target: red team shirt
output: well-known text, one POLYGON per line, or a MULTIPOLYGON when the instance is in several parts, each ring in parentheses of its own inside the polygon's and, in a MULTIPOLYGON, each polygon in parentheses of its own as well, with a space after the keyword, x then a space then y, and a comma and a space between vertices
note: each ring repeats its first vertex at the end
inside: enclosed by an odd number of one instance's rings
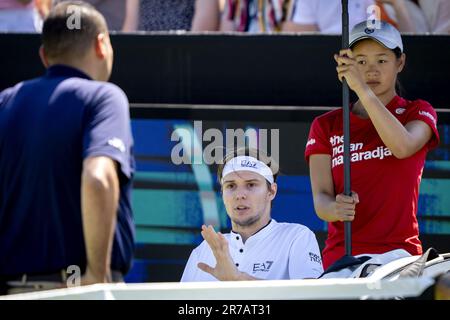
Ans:
MULTIPOLYGON (((430 104, 422 100, 409 101, 397 96, 385 107, 404 125, 412 120, 420 120, 428 124, 433 132, 433 136, 423 148, 407 159, 397 159, 383 143, 370 119, 363 119, 350 112, 351 184, 352 190, 358 193, 360 202, 356 207, 356 214, 352 226, 352 255, 367 253, 383 253, 394 249, 403 248, 413 255, 422 254, 421 242, 418 237, 419 233, 418 224, 416 216, 420 182, 427 152, 439 143, 439 135, 436 127, 437 117, 436 112, 430 104)), ((305 152, 305 156, 307 163, 311 154, 330 154, 332 162, 332 174, 335 194, 343 193, 344 186, 343 173, 343 112, 342 108, 328 112, 316 118, 312 123, 305 152)), ((328 223, 328 236, 323 254, 323 264, 325 269, 344 255, 344 222, 328 223)))

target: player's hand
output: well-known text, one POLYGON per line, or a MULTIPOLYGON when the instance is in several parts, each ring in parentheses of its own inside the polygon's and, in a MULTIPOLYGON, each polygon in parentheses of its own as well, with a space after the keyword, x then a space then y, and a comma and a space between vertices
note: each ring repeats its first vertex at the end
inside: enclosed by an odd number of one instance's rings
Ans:
POLYGON ((354 59, 353 52, 349 49, 343 49, 345 50, 340 50, 339 54, 335 54, 334 58, 337 63, 337 67, 336 67, 338 78, 342 83, 343 78, 345 78, 350 89, 351 89, 357 93, 361 90, 368 88, 358 68, 356 59, 354 59))
POLYGON ((339 194, 336 196, 335 209, 335 215, 338 221, 353 221, 355 217, 356 206, 359 202, 359 197, 356 192, 352 192, 352 196, 347 196, 343 194, 339 194))
POLYGON ((203 224, 201 233, 203 237, 210 247, 213 253, 216 260, 216 266, 212 267, 202 262, 198 263, 198 266, 201 270, 210 274, 219 280, 224 281, 228 281, 239 280, 241 277, 241 272, 238 270, 233 261, 230 254, 227 240, 225 238, 220 232, 216 233, 212 226, 207 227, 203 224))

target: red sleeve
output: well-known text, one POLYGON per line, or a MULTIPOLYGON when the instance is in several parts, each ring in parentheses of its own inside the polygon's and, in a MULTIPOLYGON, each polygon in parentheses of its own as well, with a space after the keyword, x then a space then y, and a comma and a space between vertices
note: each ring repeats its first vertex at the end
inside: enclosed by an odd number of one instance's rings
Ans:
POLYGON ((320 118, 315 118, 311 125, 307 143, 306 142, 305 155, 305 159, 308 164, 310 155, 315 154, 332 154, 331 145, 329 141, 329 135, 326 134, 327 129, 319 119, 320 118))
POLYGON ((429 125, 432 130, 433 134, 429 141, 427 145, 429 150, 434 148, 438 145, 440 140, 438 131, 437 126, 437 114, 433 107, 427 102, 423 100, 417 100, 411 103, 414 104, 408 110, 406 123, 411 121, 418 120, 422 121, 429 125))

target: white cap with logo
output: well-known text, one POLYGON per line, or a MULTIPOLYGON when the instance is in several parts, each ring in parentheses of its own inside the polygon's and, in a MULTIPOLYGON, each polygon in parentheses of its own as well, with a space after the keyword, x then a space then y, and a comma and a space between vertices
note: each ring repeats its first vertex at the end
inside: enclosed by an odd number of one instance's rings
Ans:
POLYGON ((270 183, 274 183, 274 179, 272 170, 263 162, 253 157, 249 156, 238 156, 230 160, 225 164, 222 174, 221 184, 223 184, 225 176, 233 172, 244 171, 249 171, 254 172, 262 176, 270 183))
POLYGON ((403 53, 403 45, 401 36, 399 31, 395 27, 388 23, 383 21, 377 21, 373 26, 369 23, 366 20, 354 26, 350 33, 349 37, 350 47, 357 42, 363 39, 372 39, 378 42, 382 45, 389 49, 394 49, 398 47, 403 53))

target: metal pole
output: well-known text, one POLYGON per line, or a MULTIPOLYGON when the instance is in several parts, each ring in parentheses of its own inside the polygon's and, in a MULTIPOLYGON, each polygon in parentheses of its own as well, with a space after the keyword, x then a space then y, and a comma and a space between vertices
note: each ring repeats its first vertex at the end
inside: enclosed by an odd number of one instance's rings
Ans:
MULTIPOLYGON (((349 86, 344 78, 342 82, 343 86, 343 128, 344 150, 343 158, 344 156, 344 195, 351 196, 351 183, 350 160, 350 117, 349 94, 349 86)), ((345 49, 349 48, 349 25, 348 4, 348 0, 342 0, 342 48, 345 49)), ((352 246, 351 221, 344 221, 345 243, 345 255, 352 256, 352 246)))

